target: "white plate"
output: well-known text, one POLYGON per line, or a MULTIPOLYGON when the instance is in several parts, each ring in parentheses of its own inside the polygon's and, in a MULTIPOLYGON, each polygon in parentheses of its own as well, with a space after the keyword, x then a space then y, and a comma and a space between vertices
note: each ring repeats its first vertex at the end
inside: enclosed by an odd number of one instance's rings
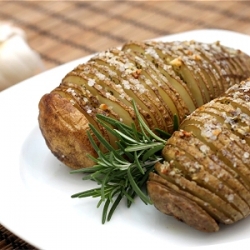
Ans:
MULTIPOLYGON (((146 206, 137 199, 135 205, 128 209, 124 206, 120 206, 109 223, 101 225, 101 209, 96 209, 97 199, 70 199, 71 194, 90 188, 93 183, 83 182, 80 175, 69 175, 70 170, 55 159, 46 146, 43 138, 40 133, 37 120, 38 112, 38 103, 42 95, 50 91, 59 84, 61 79, 72 69, 81 62, 86 61, 89 57, 68 63, 27 80, 0 93, 0 193, 0 223, 26 241, 41 249, 107 249, 111 250, 124 249, 133 249, 136 243, 143 250, 152 249, 160 250, 172 247, 176 249, 182 247, 215 249, 220 245, 229 248, 238 246, 240 240, 242 246, 250 244, 249 232, 250 228, 250 222, 248 218, 232 226, 222 227, 218 233, 210 234, 199 232, 168 216, 163 215, 152 206, 146 206)), ((220 30, 197 30, 161 38, 161 40, 195 40, 205 42, 213 42, 219 40, 225 45, 240 49, 250 54, 250 37, 242 34, 220 30)))

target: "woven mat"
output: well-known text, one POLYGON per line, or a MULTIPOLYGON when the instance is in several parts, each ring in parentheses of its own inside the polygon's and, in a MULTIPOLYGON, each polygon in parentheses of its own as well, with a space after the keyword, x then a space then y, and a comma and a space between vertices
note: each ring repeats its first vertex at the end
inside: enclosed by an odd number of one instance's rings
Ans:
MULTIPOLYGON (((43 2, 19 1, 0 2, 0 20, 12 21, 12 22, 25 30, 30 46, 40 54, 47 69, 52 68, 70 61, 111 47, 118 46, 129 40, 142 40, 194 29, 204 29, 211 28, 232 30, 250 35, 250 17, 249 15, 250 1, 175 1, 140 1, 136 2, 130 1, 98 1, 76 2, 65 1, 61 2, 47 1, 43 2)), ((0 249, 35 249, 1 226, 0 225, 0 249)))

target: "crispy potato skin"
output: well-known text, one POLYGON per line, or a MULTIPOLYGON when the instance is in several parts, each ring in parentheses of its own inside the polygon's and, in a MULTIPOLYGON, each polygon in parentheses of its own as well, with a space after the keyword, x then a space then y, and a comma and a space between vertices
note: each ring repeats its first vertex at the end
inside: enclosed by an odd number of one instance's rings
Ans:
POLYGON ((172 190, 169 189, 163 185, 153 181, 148 181, 147 186, 148 191, 153 202, 156 208, 163 213, 173 216, 177 219, 184 222, 194 228, 201 231, 208 232, 215 232, 219 230, 219 226, 212 217, 211 217, 201 208, 194 202, 172 190))
POLYGON ((94 162, 87 156, 90 154, 96 157, 96 154, 87 136, 87 131, 89 130, 88 121, 82 113, 76 108, 65 98, 56 93, 51 92, 50 94, 45 94, 41 99, 39 103, 39 114, 38 118, 40 129, 45 139, 47 145, 53 154, 62 162, 70 168, 75 169, 93 166, 94 162))

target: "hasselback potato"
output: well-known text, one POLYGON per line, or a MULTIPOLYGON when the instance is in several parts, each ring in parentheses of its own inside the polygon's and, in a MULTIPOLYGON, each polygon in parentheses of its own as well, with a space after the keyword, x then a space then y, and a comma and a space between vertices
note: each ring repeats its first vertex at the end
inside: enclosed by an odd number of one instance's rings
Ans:
MULTIPOLYGON (((174 116, 177 115, 180 122, 197 108, 221 95, 231 86, 250 76, 250 57, 243 52, 222 46, 219 42, 211 44, 206 44, 193 41, 175 42, 153 42, 129 42, 120 49, 111 49, 96 55, 86 63, 78 66, 66 75, 59 86, 41 98, 39 105, 39 125, 48 146, 54 155, 68 166, 74 169, 92 166, 94 162, 88 157, 89 153, 95 157, 95 152, 91 145, 87 136, 88 124, 91 123, 112 145, 116 146, 115 140, 112 135, 99 124, 96 119, 96 114, 102 114, 121 121, 129 125, 135 120, 135 116, 131 101, 134 100, 140 113, 145 121, 152 130, 157 128, 172 133, 174 116)), ((98 146, 103 150, 102 145, 98 146)))
POLYGON ((211 232, 219 230, 218 223, 231 224, 248 216, 250 212, 250 143, 249 139, 250 125, 250 77, 249 79, 233 86, 227 90, 225 94, 213 100, 197 109, 182 122, 180 126, 180 131, 176 131, 167 142, 162 154, 165 160, 163 163, 158 162, 155 167, 156 173, 151 173, 150 177, 147 184, 148 192, 155 206, 164 213, 174 216, 199 230, 211 232))

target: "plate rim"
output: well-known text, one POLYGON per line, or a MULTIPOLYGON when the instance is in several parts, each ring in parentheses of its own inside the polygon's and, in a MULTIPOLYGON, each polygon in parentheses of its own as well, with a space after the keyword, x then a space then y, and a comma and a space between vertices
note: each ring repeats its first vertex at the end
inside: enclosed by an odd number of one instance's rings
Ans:
MULTIPOLYGON (((87 60, 94 55, 90 55, 85 57, 77 59, 54 68, 35 76, 21 82, 7 89, 0 92, 0 104, 2 99, 12 95, 12 94, 22 90, 23 86, 28 86, 33 82, 37 81, 39 84, 39 78, 44 77, 51 75, 55 73, 60 73, 57 79, 61 79, 67 73, 66 69, 70 69, 87 60), (62 75, 60 72, 66 72, 62 75)), ((227 30, 215 29, 197 29, 165 36, 159 37, 151 40, 170 40, 179 37, 189 37, 207 34, 211 36, 220 36, 222 35, 226 37, 234 36, 244 40, 245 39, 250 41, 250 36, 240 33, 232 31, 227 30)), ((8 223, 8 219, 2 217, 1 212, 0 213, 0 222, 3 226, 21 239, 34 246, 40 248, 45 246, 38 245, 34 240, 30 239, 28 235, 24 234, 20 231, 22 227, 26 227, 23 225, 18 228, 12 228, 11 223, 8 223)), ((230 242, 230 244, 224 243, 220 245, 227 246, 237 246, 239 241, 249 243, 250 239, 240 240, 236 242, 230 242)), ((203 246, 204 249, 207 248, 211 249, 211 246, 207 246, 203 246)), ((51 85, 49 85, 43 88, 48 90, 51 85)), ((54 83, 56 87, 60 83, 54 83)), ((2 113, 0 107, 0 114, 2 113)), ((51 91, 53 88, 51 86, 51 91)), ((41 93, 42 95, 46 93, 41 93)), ((1 148, 1 142, 0 145, 1 148)), ((1 211, 1 207, 0 210, 1 211)))

